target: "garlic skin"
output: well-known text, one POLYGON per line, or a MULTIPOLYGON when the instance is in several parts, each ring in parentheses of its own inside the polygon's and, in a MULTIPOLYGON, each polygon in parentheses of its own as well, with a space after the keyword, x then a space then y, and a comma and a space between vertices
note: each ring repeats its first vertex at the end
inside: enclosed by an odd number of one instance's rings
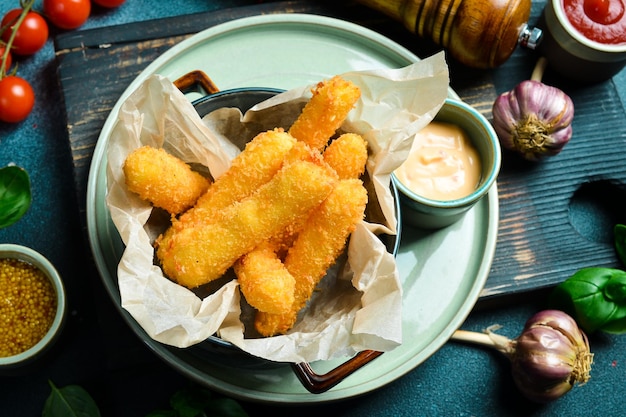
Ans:
POLYGON ((493 117, 493 125, 503 147, 520 153, 524 158, 534 161, 538 160, 545 156, 557 155, 572 137, 572 128, 571 124, 574 116, 574 106, 570 97, 559 89, 545 84, 539 81, 531 79, 521 82, 511 91, 501 94, 495 101, 492 109, 493 117))
POLYGON ((530 400, 541 403, 549 402, 558 398, 568 392, 574 385, 586 383, 590 377, 591 366, 593 358, 586 335, 580 330, 574 319, 561 311, 555 310, 544 310, 531 317, 527 322, 521 334, 514 342, 512 348, 507 355, 511 361, 513 378, 519 390, 530 400))

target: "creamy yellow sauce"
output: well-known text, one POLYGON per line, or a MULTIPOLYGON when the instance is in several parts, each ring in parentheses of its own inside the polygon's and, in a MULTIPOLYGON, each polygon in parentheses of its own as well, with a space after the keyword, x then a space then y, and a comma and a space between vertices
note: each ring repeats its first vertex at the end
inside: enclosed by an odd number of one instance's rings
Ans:
POLYGON ((450 200, 462 198, 470 194, 476 189, 481 177, 481 163, 479 155, 465 132, 457 126, 452 124, 433 121, 419 132, 415 138, 407 160, 395 170, 396 177, 408 188, 418 195, 435 200, 450 200))

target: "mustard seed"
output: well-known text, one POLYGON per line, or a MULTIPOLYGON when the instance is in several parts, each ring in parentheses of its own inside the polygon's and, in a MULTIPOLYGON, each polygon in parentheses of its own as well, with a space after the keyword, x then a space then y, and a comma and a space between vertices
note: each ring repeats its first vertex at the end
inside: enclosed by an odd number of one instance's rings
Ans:
POLYGON ((45 336, 54 319, 57 307, 56 302, 55 290, 47 277, 40 269, 29 263, 16 259, 6 258, 0 260, 0 357, 6 357, 16 355, 32 347, 45 336))

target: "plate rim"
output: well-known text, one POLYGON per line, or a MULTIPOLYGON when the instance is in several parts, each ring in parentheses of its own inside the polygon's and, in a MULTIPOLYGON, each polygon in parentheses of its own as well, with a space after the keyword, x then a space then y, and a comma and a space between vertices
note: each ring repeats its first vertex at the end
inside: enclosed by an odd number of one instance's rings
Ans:
MULTIPOLYGON (((143 331, 126 311, 121 308, 119 294, 114 294, 105 279, 110 272, 100 247, 101 232, 96 213, 98 178, 97 172, 102 169, 108 140, 107 136, 116 121, 120 105, 147 77, 190 48, 205 42, 210 41, 212 37, 243 29, 248 30, 250 25, 265 25, 297 23, 316 24, 361 35, 371 41, 389 48, 410 63, 419 61, 419 58, 403 46, 380 34, 357 24, 330 17, 297 13, 281 13, 275 14, 246 17, 218 24, 195 34, 175 45, 166 51, 150 64, 136 77, 122 94, 108 116, 97 140, 89 170, 86 211, 89 242, 101 280, 105 281, 105 286, 115 305, 134 332, 143 331)), ((247 401, 270 403, 283 403, 297 404, 333 402, 365 394, 381 387, 405 375, 416 367, 438 350, 449 338, 455 329, 448 324, 447 328, 423 350, 415 355, 424 357, 401 372, 387 372, 388 375, 364 382, 350 389, 342 388, 341 384, 323 394, 299 393, 271 393, 275 398, 269 398, 268 392, 238 387, 214 377, 216 384, 210 385, 211 388, 231 396, 247 401)), ((487 279, 495 251, 498 217, 498 200, 497 185, 494 185, 483 203, 488 208, 486 246, 482 248, 483 258, 471 291, 467 296, 467 301, 454 315, 454 323, 460 325, 472 310, 487 279)), ((181 358, 176 353, 176 349, 150 340, 144 342, 157 356, 189 378, 207 386, 208 381, 192 369, 188 369, 190 364, 174 366, 170 361, 181 358)), ((458 95, 450 88, 450 96, 458 98, 458 95)))

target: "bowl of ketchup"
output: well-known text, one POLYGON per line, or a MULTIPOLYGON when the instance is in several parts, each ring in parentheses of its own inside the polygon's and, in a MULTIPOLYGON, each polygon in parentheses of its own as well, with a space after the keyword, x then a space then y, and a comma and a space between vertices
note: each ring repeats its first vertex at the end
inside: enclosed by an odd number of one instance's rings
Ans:
POLYGON ((551 68, 560 74, 572 80, 592 83, 607 80, 623 69, 626 64, 626 0, 548 0, 543 14, 544 36, 539 49, 547 59, 551 68))

